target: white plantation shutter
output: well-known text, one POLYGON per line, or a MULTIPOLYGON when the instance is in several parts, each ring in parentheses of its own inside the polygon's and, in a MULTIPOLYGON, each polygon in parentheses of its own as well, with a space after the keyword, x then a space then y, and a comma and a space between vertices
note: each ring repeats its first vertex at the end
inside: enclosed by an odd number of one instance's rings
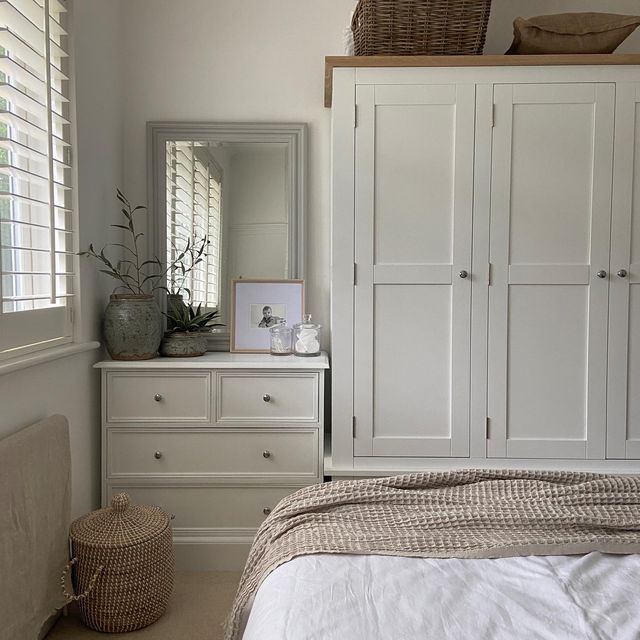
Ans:
POLYGON ((70 119, 66 8, 64 0, 0 0, 0 359, 72 340, 71 299, 74 292, 74 239, 71 210, 70 119))
MULTIPOLYGON (((167 260, 170 265, 189 240, 196 243, 206 236, 210 242, 206 250, 207 256, 187 277, 182 285, 191 291, 191 299, 195 305, 200 303, 207 308, 217 308, 219 304, 220 248, 222 206, 221 199, 222 171, 203 145, 191 142, 168 142, 167 147, 167 200, 170 219, 167 228, 167 260)), ((176 281, 175 274, 169 274, 167 287, 171 288, 172 277, 176 281)), ((182 277, 177 277, 178 283, 182 283, 182 277)))

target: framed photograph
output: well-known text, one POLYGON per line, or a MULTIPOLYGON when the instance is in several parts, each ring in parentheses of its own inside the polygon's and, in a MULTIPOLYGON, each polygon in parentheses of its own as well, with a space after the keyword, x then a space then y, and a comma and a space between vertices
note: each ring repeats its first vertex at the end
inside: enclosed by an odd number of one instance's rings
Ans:
POLYGON ((269 328, 284 320, 289 327, 301 322, 304 310, 304 280, 267 280, 233 279, 232 284, 231 327, 230 352, 269 353, 270 347, 270 335, 269 328))

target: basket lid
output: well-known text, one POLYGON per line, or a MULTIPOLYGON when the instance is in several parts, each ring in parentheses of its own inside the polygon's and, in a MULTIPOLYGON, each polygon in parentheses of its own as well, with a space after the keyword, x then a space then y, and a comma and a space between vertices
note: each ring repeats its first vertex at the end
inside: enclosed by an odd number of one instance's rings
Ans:
POLYGON ((130 499, 127 493, 119 493, 112 498, 111 506, 94 511, 79 518, 72 523, 70 530, 70 535, 73 541, 92 546, 112 548, 119 548, 133 546, 149 540, 155 537, 165 530, 171 517, 158 507, 154 506, 131 504, 130 499))

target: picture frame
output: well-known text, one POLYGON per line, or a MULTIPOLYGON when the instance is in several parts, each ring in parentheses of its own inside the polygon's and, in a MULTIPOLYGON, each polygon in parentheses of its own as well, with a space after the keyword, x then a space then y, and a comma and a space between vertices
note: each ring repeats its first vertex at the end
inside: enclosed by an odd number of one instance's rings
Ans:
POLYGON ((231 316, 230 321, 231 329, 230 352, 243 353, 270 353, 270 336, 269 327, 277 325, 283 317, 289 327, 301 322, 304 311, 304 279, 233 279, 231 290, 231 316))

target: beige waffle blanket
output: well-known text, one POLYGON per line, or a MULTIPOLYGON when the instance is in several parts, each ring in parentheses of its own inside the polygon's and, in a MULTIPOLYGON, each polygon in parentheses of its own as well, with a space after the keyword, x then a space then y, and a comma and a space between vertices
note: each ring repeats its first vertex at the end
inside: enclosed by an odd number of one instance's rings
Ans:
POLYGON ((530 555, 566 555, 597 551, 611 553, 640 553, 640 476, 620 476, 565 472, 468 470, 444 472, 420 473, 384 478, 334 482, 306 487, 283 499, 261 526, 254 541, 227 624, 225 639, 237 640, 245 622, 247 606, 264 578, 278 566, 298 556, 318 553, 373 554, 426 557, 487 558, 530 555))

